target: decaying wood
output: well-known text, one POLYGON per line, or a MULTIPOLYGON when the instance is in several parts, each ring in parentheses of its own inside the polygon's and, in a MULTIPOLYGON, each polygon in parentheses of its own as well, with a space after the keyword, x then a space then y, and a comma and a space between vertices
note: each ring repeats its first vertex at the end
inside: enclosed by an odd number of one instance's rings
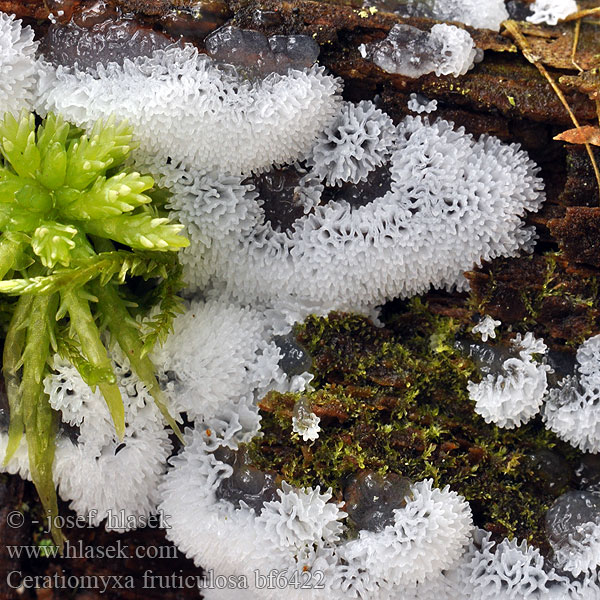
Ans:
MULTIPOLYGON (((598 189, 592 167, 583 147, 552 140, 573 122, 546 78, 521 54, 512 39, 499 33, 466 27, 486 58, 461 78, 427 76, 416 79, 388 74, 360 56, 358 46, 383 39, 395 23, 407 23, 426 31, 436 22, 418 18, 404 19, 382 10, 367 11, 355 3, 269 0, 236 0, 201 2, 194 0, 114 0, 106 3, 126 13, 134 13, 144 26, 161 30, 176 39, 182 36, 201 47, 207 34, 228 23, 270 34, 309 34, 321 45, 320 61, 334 74, 344 79, 344 97, 353 100, 379 98, 381 107, 397 121, 407 113, 406 101, 414 91, 440 102, 436 115, 453 121, 475 135, 490 133, 505 141, 521 143, 542 168, 548 199, 540 213, 528 216, 528 222, 536 226, 541 240, 534 257, 500 260, 468 274, 476 298, 486 296, 488 313, 508 324, 527 318, 531 310, 526 301, 544 289, 547 264, 540 253, 545 250, 563 250, 553 283, 557 292, 546 296, 536 310, 546 324, 540 334, 552 345, 566 342, 595 327, 598 316, 583 300, 592 292, 581 279, 600 273, 600 210, 597 206, 598 189)), ((567 103, 580 125, 597 127, 600 78, 594 68, 600 65, 600 37, 597 24, 583 21, 573 56, 575 29, 571 22, 551 28, 519 23, 530 52, 559 85, 567 103)), ((190 562, 180 558, 172 562, 128 561, 101 563, 97 561, 39 561, 26 567, 34 571, 109 574, 139 574, 146 568, 166 573, 195 572, 190 562)), ((64 21, 75 11, 93 5, 96 0, 0 0, 0 10, 17 15, 42 31, 51 12, 64 21)), ((35 503, 33 491, 16 478, 0 479, 0 540, 4 543, 28 543, 32 535, 30 527, 15 531, 5 528, 5 512, 25 499, 35 503)), ((98 528, 75 532, 85 545, 106 545, 120 539, 131 545, 166 545, 163 533, 154 530, 122 535, 109 534, 98 528)), ((429 295, 432 310, 460 319, 469 317, 464 295, 435 293, 429 295)), ((197 590, 141 590, 139 584, 134 592, 114 592, 104 598, 197 598, 197 590)), ((18 567, 18 563, 7 558, 0 545, 1 571, 18 567)), ((2 587, 6 578, 0 572, 0 598, 11 598, 10 591, 2 587)), ((66 598, 65 593, 55 590, 44 598, 66 598)), ((82 592, 79 598, 96 598, 82 592)))
POLYGON ((600 146, 600 127, 588 125, 578 128, 570 129, 554 137, 553 139, 559 141, 563 141, 574 144, 583 144, 587 143, 593 145, 600 146))

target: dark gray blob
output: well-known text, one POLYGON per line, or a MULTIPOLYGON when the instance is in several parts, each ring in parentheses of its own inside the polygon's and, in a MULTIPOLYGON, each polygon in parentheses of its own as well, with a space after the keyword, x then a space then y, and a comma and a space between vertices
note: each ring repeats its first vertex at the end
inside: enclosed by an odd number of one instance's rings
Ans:
POLYGON ((10 423, 10 412, 7 407, 0 408, 0 433, 8 433, 8 427, 10 423))
POLYGON ((546 513, 546 533, 551 546, 556 550, 570 543, 569 537, 575 541, 582 541, 583 534, 577 533, 577 527, 586 523, 600 521, 600 495, 587 491, 569 491, 558 498, 546 513))
POLYGON ((382 197, 391 190, 392 177, 389 162, 376 168, 369 173, 365 179, 355 183, 347 182, 335 187, 326 187, 322 195, 322 203, 345 200, 354 208, 365 206, 377 199, 382 197))
POLYGON ((257 9, 252 13, 252 18, 255 24, 259 26, 268 27, 272 27, 283 24, 283 18, 280 12, 278 11, 265 10, 261 9, 257 9))
POLYGON ((550 388, 556 387, 561 380, 565 377, 574 375, 576 370, 576 358, 574 353, 550 350, 547 355, 547 362, 554 372, 548 374, 548 384, 550 388))
POLYGON ((544 486, 548 492, 557 492, 569 485, 572 475, 572 471, 567 461, 560 455, 548 449, 541 449, 526 456, 527 466, 537 474, 536 480, 544 486))
POLYGON ((369 58, 375 64, 388 73, 400 74, 406 77, 417 78, 434 71, 439 67, 444 44, 442 40, 428 32, 406 24, 396 24, 390 31, 387 37, 379 42, 367 45, 365 58, 369 58))
POLYGON ((510 19, 520 21, 524 21, 533 14, 533 12, 530 7, 530 5, 522 0, 509 0, 505 3, 510 19))
POLYGON ((174 39, 183 37, 187 42, 200 43, 211 33, 223 25, 233 16, 226 4, 221 2, 199 0, 186 6, 181 3, 170 3, 173 8, 164 12, 160 19, 160 24, 164 32, 174 39))
POLYGON ((580 463, 575 470, 575 479, 578 488, 586 491, 600 493, 600 456, 595 454, 584 454, 580 463))
POLYGON ((273 36, 268 38, 260 32, 227 26, 219 28, 205 39, 205 45, 207 53, 218 62, 230 64, 236 67, 239 73, 250 78, 257 78, 264 77, 271 73, 285 74, 289 69, 304 69, 313 65, 319 55, 319 46, 312 37, 303 35, 285 36, 273 36))
POLYGON ((318 44, 311 36, 303 35, 292 35, 288 36, 282 35, 275 35, 268 38, 270 48, 277 60, 284 62, 289 61, 291 67, 298 69, 308 68, 316 62, 320 52, 320 48, 318 44))
POLYGON ((56 23, 50 26, 47 33, 41 41, 40 50, 46 59, 55 66, 63 65, 69 67, 77 66, 80 70, 94 71, 99 63, 105 65, 112 63, 123 64, 126 59, 133 59, 140 56, 151 56, 155 50, 163 49, 173 44, 169 38, 159 32, 142 28, 132 20, 110 18, 93 24, 81 25, 73 21, 67 24, 56 23))
POLYGON ((116 455, 127 447, 125 443, 121 443, 115 448, 114 453, 115 457, 116 455))
POLYGON ((236 451, 226 446, 219 446, 213 453, 214 457, 219 461, 228 465, 233 466, 237 455, 236 451))
POLYGON ((397 14, 404 17, 418 17, 435 18, 432 8, 433 0, 369 0, 366 6, 375 8, 379 11, 393 13, 397 14))
POLYGON ((457 349, 471 358, 482 373, 484 375, 490 374, 497 375, 501 373, 505 361, 510 358, 518 357, 518 351, 505 346, 494 346, 481 342, 473 342, 462 339, 457 339, 454 345, 457 349))
POLYGON ((278 492, 277 473, 265 472, 261 471, 252 465, 247 453, 245 450, 234 452, 229 449, 221 447, 214 452, 216 458, 232 466, 233 472, 230 477, 222 481, 216 491, 217 500, 224 500, 229 502, 239 509, 244 503, 259 515, 265 503, 278 499, 278 492))
POLYGON ((58 436, 56 437, 66 437, 75 445, 79 444, 80 431, 80 427, 61 422, 59 429, 58 436))
POLYGON ((371 471, 365 470, 351 477, 345 486, 344 490, 345 510, 358 528, 376 532, 382 531, 385 527, 394 523, 394 510, 405 507, 407 498, 410 494, 411 481, 394 473, 383 476, 371 471))
POLYGON ((290 377, 299 375, 310 370, 312 366, 312 360, 310 356, 298 342, 296 336, 292 332, 286 335, 278 335, 273 337, 273 341, 281 351, 282 357, 279 362, 280 368, 290 377))
POLYGON ((205 38, 205 45, 207 53, 217 61, 231 64, 242 67, 252 67, 256 62, 265 60, 271 53, 267 38, 264 34, 256 31, 246 30, 228 26, 220 28, 205 38))
POLYGON ((255 175, 244 180, 245 185, 253 184, 259 196, 259 200, 262 202, 261 207, 264 212, 264 223, 269 222, 274 231, 283 232, 291 230, 294 222, 304 216, 303 192, 299 182, 303 176, 293 165, 282 168, 273 168, 267 172, 255 175))
POLYGON ((432 100, 423 94, 417 92, 414 96, 416 101, 420 106, 424 106, 430 103, 432 100))
POLYGON ((160 387, 164 391, 171 389, 176 391, 181 389, 181 381, 176 371, 170 370, 158 372, 158 379, 160 387))
POLYGON ((434 9, 435 0, 399 0, 398 7, 394 12, 407 17, 422 17, 436 19, 436 15, 434 9))
POLYGON ((1 409, 0 410, 0 432, 3 433, 7 433, 9 428, 10 419, 10 415, 8 410, 3 408, 1 409))

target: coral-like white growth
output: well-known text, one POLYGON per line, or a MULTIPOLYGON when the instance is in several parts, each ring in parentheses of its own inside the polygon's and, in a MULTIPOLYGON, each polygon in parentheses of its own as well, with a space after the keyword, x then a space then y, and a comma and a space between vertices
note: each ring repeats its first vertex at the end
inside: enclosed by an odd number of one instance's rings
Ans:
POLYGON ((556 25, 558 21, 565 18, 579 9, 575 0, 536 0, 530 7, 534 14, 527 17, 527 21, 537 24, 541 23, 545 23, 549 25, 556 25))
POLYGON ((373 102, 361 101, 358 105, 346 101, 335 120, 321 133, 306 163, 312 168, 313 174, 333 185, 345 182, 357 183, 367 177, 368 173, 384 163, 389 154, 394 140, 395 128, 390 117, 374 106, 373 102))
POLYGON ((428 33, 409 25, 396 23, 384 40, 367 46, 362 45, 359 49, 363 57, 367 57, 386 72, 414 78, 433 72, 437 75, 463 75, 472 67, 478 55, 473 40, 468 32, 453 25, 435 24, 428 33))
POLYGON ((578 525, 568 538, 568 542, 560 547, 555 549, 555 559, 557 564, 566 571, 570 572, 574 575, 577 576, 583 573, 595 571, 600 564, 600 522, 596 521, 591 521, 586 523, 578 525))
POLYGON ((579 346, 576 355, 576 359, 578 363, 578 367, 577 369, 581 376, 595 379, 600 377, 600 334, 587 339, 584 343, 579 346))
POLYGON ((321 419, 314 413, 305 411, 304 414, 300 414, 299 416, 293 416, 292 421, 292 428, 293 432, 301 436, 304 441, 314 441, 319 437, 319 433, 321 429, 319 425, 321 419))
POLYGON ((193 559, 196 565, 222 573, 236 573, 252 556, 258 543, 257 534, 253 525, 255 517, 251 511, 236 509, 230 503, 217 501, 216 491, 221 481, 232 474, 232 467, 217 460, 212 452, 208 452, 201 432, 196 429, 186 434, 186 446, 181 454, 172 459, 173 468, 168 472, 161 486, 162 503, 160 507, 170 518, 170 527, 165 534, 187 556, 193 559))
POLYGON ((480 0, 435 0, 433 4, 433 11, 435 18, 442 20, 456 21, 461 22, 476 28, 486 28, 498 31, 502 22, 510 17, 505 6, 504 0, 487 0, 483 2, 480 0))
POLYGON ((161 507, 171 518, 167 535, 184 553, 198 564, 221 573, 248 573, 254 583, 255 570, 265 574, 274 569, 295 571, 302 568, 304 561, 314 561, 315 548, 328 546, 337 540, 342 530, 341 519, 347 516, 334 504, 327 501, 332 497, 329 493, 322 494, 319 490, 292 490, 288 485, 279 491, 279 500, 265 503, 259 514, 243 506, 237 508, 227 500, 218 500, 216 494, 221 482, 232 475, 232 467, 219 461, 206 445, 201 432, 196 430, 188 433, 186 449, 172 461, 175 468, 168 473, 162 486, 163 503, 161 507))
MULTIPOLYGON (((195 171, 181 166, 165 165, 155 173, 159 184, 171 192, 168 208, 177 211, 182 223, 186 224, 186 232, 195 243, 208 247, 213 239, 230 235, 244 230, 247 222, 257 218, 260 213, 259 207, 254 201, 258 196, 251 185, 242 183, 243 177, 211 174, 202 175, 195 171)), ((141 170, 152 169, 151 165, 139 165, 141 170)))
POLYGON ((582 573, 595 574, 600 561, 600 497, 595 493, 588 491, 568 491, 557 498, 546 514, 546 528, 547 536, 554 553, 554 560, 557 565, 577 577, 582 573))
POLYGON ((48 66, 41 80, 38 111, 54 111, 80 126, 88 127, 114 113, 129 121, 140 145, 137 154, 139 160, 162 166, 169 160, 193 164, 201 172, 217 170, 235 175, 268 169, 274 163, 292 162, 306 155, 319 132, 324 129, 339 108, 339 81, 324 74, 323 68, 315 67, 305 71, 292 70, 286 75, 272 74, 254 83, 240 79, 234 70, 221 68, 190 45, 155 51, 154 56, 126 60, 122 67, 113 63, 90 73, 59 67, 55 70, 48 66))
POLYGON ((8 442, 8 427, 0 429, 0 472, 5 472, 11 474, 17 474, 24 479, 30 479, 29 458, 26 439, 23 436, 17 449, 8 464, 3 464, 8 442))
POLYGON ((503 364, 500 374, 489 374, 479 383, 468 382, 469 397, 475 402, 475 412, 482 416, 487 423, 494 423, 500 427, 511 429, 528 421, 539 412, 547 386, 547 374, 552 371, 551 367, 535 360, 533 354, 545 354, 547 348, 541 339, 535 339, 531 333, 527 333, 523 339, 519 333, 513 341, 513 347, 519 351, 519 357, 508 358, 503 364))
POLYGON ((395 590, 397 597, 413 598, 401 592, 411 590, 417 581, 432 580, 460 560, 469 542, 472 526, 471 513, 467 501, 453 492, 434 488, 430 479, 411 486, 411 495, 405 507, 395 510, 395 523, 378 533, 361 531, 357 540, 342 541, 344 513, 331 500, 330 492, 322 494, 318 488, 297 490, 285 485, 278 492, 279 499, 267 502, 257 511, 241 505, 237 508, 230 502, 216 497, 222 482, 232 476, 233 468, 219 461, 207 444, 201 431, 188 432, 187 444, 181 455, 173 459, 173 468, 169 471, 161 488, 163 499, 161 509, 171 517, 167 537, 199 565, 223 574, 248 574, 250 584, 255 581, 255 571, 266 575, 273 568, 291 578, 305 572, 314 573, 313 583, 323 583, 323 589, 308 585, 307 590, 290 587, 272 591, 257 589, 251 591, 261 598, 280 598, 282 594, 293 599, 315 600, 355 598, 388 599, 387 593, 395 590))
POLYGON ((213 300, 206 303, 196 301, 191 303, 186 312, 175 318, 173 332, 162 347, 155 350, 152 357, 170 400, 182 411, 186 411, 190 419, 195 419, 217 415, 222 408, 238 401, 259 387, 265 389, 277 367, 278 356, 277 349, 267 341, 266 324, 256 311, 213 300))
POLYGON ((329 502, 332 497, 331 490, 321 494, 320 487, 296 490, 284 482, 281 490, 278 490, 279 500, 265 503, 264 507, 255 522, 259 528, 264 528, 265 543, 269 546, 269 554, 273 551, 299 556, 318 541, 319 545, 329 545, 338 542, 343 529, 340 519, 346 516, 334 503, 329 502))
POLYGON ((412 487, 412 497, 403 508, 395 509, 395 522, 380 532, 361 531, 357 540, 347 542, 344 555, 355 561, 358 557, 371 577, 388 581, 395 584, 420 582, 439 574, 439 572, 454 565, 460 558, 471 534, 472 520, 469 504, 460 496, 447 487, 442 490, 433 487, 433 480, 423 480, 412 487))
POLYGON ((152 357, 159 374, 159 378, 171 403, 177 410, 186 412, 189 419, 203 421, 222 436, 233 435, 240 417, 244 422, 247 435, 252 435, 257 430, 259 418, 254 401, 271 389, 301 391, 312 377, 306 373, 289 378, 278 365, 282 353, 272 340, 273 331, 269 320, 259 311, 234 305, 221 298, 204 302, 196 301, 191 303, 185 313, 175 319, 172 333, 164 345, 153 353, 152 357), (249 420, 255 423, 250 427, 249 420))
POLYGON ((490 338, 495 339, 496 335, 495 329, 501 325, 500 321, 494 319, 487 314, 483 319, 481 319, 477 325, 473 327, 472 332, 475 333, 480 333, 482 341, 485 342, 490 338))
MULTIPOLYGON (((253 200, 245 194, 235 215, 247 215, 247 220, 239 225, 239 235, 214 236, 209 247, 197 245, 192 237, 191 253, 198 255, 196 277, 190 260, 191 281, 206 283, 210 279, 224 287, 227 293, 245 302, 284 303, 310 307, 309 312, 330 310, 335 308, 364 310, 398 296, 410 296, 433 287, 464 289, 467 285, 463 272, 484 261, 500 256, 514 256, 522 249, 529 250, 534 240, 533 230, 524 227, 521 218, 527 211, 537 211, 543 202, 542 181, 537 176, 537 167, 517 145, 507 146, 494 137, 482 136, 477 142, 461 128, 454 130, 450 122, 439 120, 432 124, 418 117, 408 117, 398 126, 396 144, 391 157, 391 191, 356 208, 341 199, 319 206, 310 214, 296 220, 291 231, 279 232, 263 221, 251 207, 253 200)), ((179 217, 202 230, 203 225, 181 202, 179 217)), ((234 209, 219 209, 220 199, 214 210, 223 210, 228 221, 234 209)), ((230 199, 237 194, 220 194, 230 199)), ((200 205, 205 197, 199 197, 196 205, 200 205)))
POLYGON ((79 515, 90 515, 90 523, 98 526, 107 516, 106 529, 130 529, 138 516, 147 516, 156 509, 158 484, 163 474, 172 446, 159 411, 144 385, 131 370, 125 357, 116 354, 115 370, 125 408, 126 428, 123 440, 117 438, 109 411, 99 390, 92 392, 72 365, 56 357, 54 363, 56 373, 46 378, 44 385, 52 406, 61 412, 64 422, 80 427, 76 442, 66 439, 59 443, 54 468, 55 480, 62 498, 71 501, 70 505, 79 515))
POLYGON ((36 78, 36 62, 35 55, 38 43, 34 41, 34 33, 30 26, 22 27, 21 20, 15 20, 14 15, 10 16, 0 11, 0 118, 7 112, 11 112, 16 116, 23 109, 30 110, 34 99, 34 89, 36 78))
MULTIPOLYGON (((475 45, 472 38, 468 32, 463 29, 451 25, 441 24, 435 24, 431 30, 431 43, 440 47, 441 60, 435 70, 436 76, 445 75, 452 75, 456 76, 465 74, 474 64, 478 55, 475 45)), ((479 61, 483 56, 481 54, 479 61)))
POLYGON ((415 93, 411 93, 409 99, 407 106, 412 112, 416 112, 417 114, 426 113, 431 113, 436 111, 438 105, 437 100, 428 100, 424 97, 415 93))
MULTIPOLYGON (((53 469, 53 476, 60 495, 78 514, 87 516, 89 524, 98 525, 106 519, 106 529, 129 530, 140 522, 139 517, 146 517, 155 511, 158 500, 158 484, 165 470, 167 458, 172 448, 169 435, 159 411, 144 385, 131 370, 126 358, 115 352, 114 366, 125 409, 126 428, 123 440, 117 439, 112 420, 100 391, 92 392, 74 367, 57 356, 54 360, 54 374, 45 378, 44 387, 53 408, 59 411, 64 425, 59 432, 53 469)), ((6 468, 7 472, 30 478, 27 448, 24 437, 17 451, 6 468)), ((4 455, 7 439, 6 434, 0 432, 0 455, 4 455)))
MULTIPOLYGON (((44 382, 45 391, 48 395, 50 403, 53 409, 61 412, 61 420, 72 426, 80 426, 86 417, 93 421, 94 409, 100 405, 98 398, 87 384, 83 381, 77 369, 69 362, 56 355, 54 359, 54 368, 55 374, 46 378, 44 382)), ((105 419, 106 414, 103 409, 100 414, 103 418, 101 419, 102 427, 106 427, 106 433, 110 434, 111 418, 105 419)))
POLYGON ((471 542, 456 566, 447 570, 439 577, 407 590, 398 591, 383 597, 406 600, 588 600, 599 598, 596 577, 586 577, 578 581, 557 573, 544 559, 538 549, 527 545, 525 541, 518 543, 514 540, 505 539, 499 543, 492 542, 490 533, 476 528, 471 542))
POLYGON ((598 404, 600 400, 600 336, 594 336, 582 344, 579 348, 576 356, 578 364, 577 373, 573 376, 566 376, 559 384, 558 388, 550 390, 547 396, 543 415, 546 426, 564 440, 585 452, 600 452, 600 415, 598 409, 598 404))
POLYGON ((140 516, 147 516, 155 511, 158 499, 157 488, 165 470, 166 460, 172 449, 168 431, 164 427, 156 428, 140 426, 135 419, 126 428, 123 440, 114 437, 100 446, 83 440, 66 459, 57 462, 56 469, 60 496, 66 500, 71 500, 70 507, 81 515, 90 515, 90 523, 97 526, 106 518, 106 529, 128 530, 136 527, 140 516))
POLYGON ((538 598, 548 591, 547 584, 549 577, 544 568, 544 559, 537 548, 528 546, 525 540, 520 543, 515 539, 511 540, 505 539, 496 546, 489 542, 489 534, 481 550, 472 560, 472 571, 470 579, 474 597, 484 599, 498 597, 507 600, 522 600, 526 598, 538 598))

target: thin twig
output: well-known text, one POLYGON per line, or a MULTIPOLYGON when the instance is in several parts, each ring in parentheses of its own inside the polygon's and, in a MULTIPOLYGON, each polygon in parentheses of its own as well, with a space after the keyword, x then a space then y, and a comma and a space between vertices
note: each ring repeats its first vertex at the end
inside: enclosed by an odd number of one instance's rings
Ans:
POLYGON ((575 26, 574 37, 572 51, 571 56, 571 60, 573 64, 579 71, 579 72, 583 72, 584 70, 576 61, 577 46, 579 41, 581 26, 581 20, 577 20, 575 26))
POLYGON ((594 7, 596 8, 587 9, 576 12, 568 16, 561 20, 561 22, 567 22, 575 20, 579 20, 584 18, 588 16, 596 15, 600 15, 600 7, 594 7))
MULTIPOLYGON (((565 108, 576 128, 580 128, 580 125, 575 115, 571 109, 563 93, 549 73, 540 61, 539 57, 532 53, 525 37, 522 33, 517 23, 511 19, 503 23, 503 25, 511 35, 519 48, 527 60, 536 66, 539 71, 546 79, 565 108)), ((592 149, 589 143, 584 145, 589 156, 597 180, 599 195, 600 193, 600 172, 592 149)))

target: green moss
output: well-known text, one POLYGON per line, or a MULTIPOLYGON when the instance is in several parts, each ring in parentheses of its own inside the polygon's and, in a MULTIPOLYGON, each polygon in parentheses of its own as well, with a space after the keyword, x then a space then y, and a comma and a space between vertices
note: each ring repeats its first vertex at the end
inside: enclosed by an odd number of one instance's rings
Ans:
MULTIPOLYGON (((173 430, 183 437, 167 409, 148 352, 166 336, 180 302, 176 297, 180 271, 175 252, 190 244, 180 233, 184 225, 169 222, 159 197, 154 203, 154 179, 132 170, 126 162, 134 146, 132 130, 124 123, 117 124, 114 118, 96 123, 88 134, 50 113, 42 122, 32 113, 23 112, 18 120, 8 112, 0 122, 0 327, 6 332, 1 365, 10 413, 7 447, 2 460, 8 464, 25 435, 32 478, 45 508, 55 517, 59 512, 52 473, 59 416, 52 408, 42 381, 51 371, 55 352, 71 362, 91 389, 98 389, 104 398, 120 439, 125 434, 125 414, 121 394, 101 330, 107 330, 126 356, 173 430), (158 291, 161 314, 144 322, 135 319, 121 288, 133 275, 148 280, 164 279, 158 291)), ((51 532, 58 546, 65 540, 58 527, 51 532)))
POLYGON ((472 281, 473 290, 467 304, 468 318, 475 322, 478 315, 487 314, 501 320, 505 327, 510 324, 513 332, 532 332, 538 337, 543 338, 548 345, 562 349, 566 346, 575 348, 588 338, 599 333, 600 297, 598 293, 598 279, 589 271, 576 272, 570 269, 561 252, 549 252, 543 255, 534 255, 512 259, 497 259, 479 272, 472 281))
POLYGON ((408 304, 383 328, 377 328, 365 317, 335 313, 326 318, 311 317, 297 330, 298 338, 314 357, 314 391, 303 393, 313 410, 321 419, 321 433, 315 443, 305 443, 292 433, 292 409, 301 394, 270 393, 260 402, 263 436, 248 444, 254 463, 261 468, 276 469, 290 483, 297 486, 323 485, 332 488, 337 499, 342 501, 345 478, 362 469, 397 473, 416 481, 431 477, 437 486, 448 485, 471 502, 476 524, 503 536, 525 538, 544 548, 543 518, 546 511, 565 486, 552 489, 546 475, 536 469, 528 456, 541 449, 554 449, 575 467, 579 454, 543 428, 538 420, 511 432, 485 423, 474 411, 466 389, 467 380, 479 377, 477 367, 454 348, 454 337, 468 335, 454 320, 432 315, 418 299, 408 304))

